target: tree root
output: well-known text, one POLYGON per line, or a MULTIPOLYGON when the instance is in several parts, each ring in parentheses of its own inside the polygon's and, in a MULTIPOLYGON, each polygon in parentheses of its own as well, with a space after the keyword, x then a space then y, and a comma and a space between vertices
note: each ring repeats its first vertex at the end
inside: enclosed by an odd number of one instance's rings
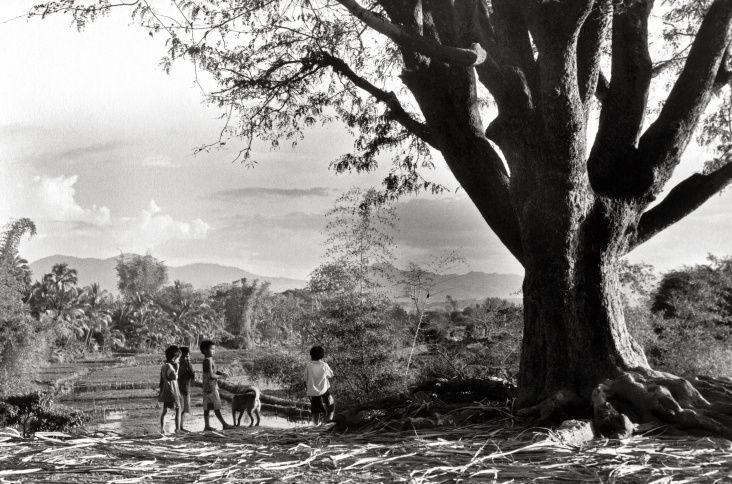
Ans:
MULTIPOLYGON (((656 429, 668 432, 721 437, 732 440, 732 380, 703 377, 685 379, 669 374, 648 369, 636 369, 621 374, 613 379, 604 381, 593 390, 590 399, 592 414, 591 420, 595 435, 610 438, 628 438, 634 433, 641 433, 656 429)), ((577 408, 583 406, 587 410, 587 399, 568 391, 561 391, 536 405, 519 411, 519 416, 535 418, 539 423, 553 424, 569 418, 583 418, 583 412, 577 408)))

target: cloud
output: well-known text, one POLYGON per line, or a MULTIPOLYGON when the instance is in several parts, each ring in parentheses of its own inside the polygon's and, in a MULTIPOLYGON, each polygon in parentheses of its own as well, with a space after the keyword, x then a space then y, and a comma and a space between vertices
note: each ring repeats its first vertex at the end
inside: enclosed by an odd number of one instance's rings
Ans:
POLYGON ((522 274, 523 270, 520 264, 503 245, 484 220, 468 197, 442 199, 425 197, 420 197, 396 204, 399 231, 394 238, 397 247, 397 266, 404 267, 411 261, 422 265, 434 262, 436 256, 453 252, 465 259, 472 270, 490 272, 522 274))
MULTIPOLYGON (((79 176, 55 176, 39 175, 29 179, 16 175, 14 183, 2 177, 4 171, 0 165, 0 191, 2 198, 0 205, 0 220, 4 222, 12 218, 29 217, 37 224, 38 235, 32 244, 40 257, 54 253, 91 257, 104 256, 117 249, 141 253, 173 240, 185 241, 205 239, 211 229, 210 225, 199 218, 186 221, 178 220, 164 210, 152 199, 146 207, 132 216, 114 216, 108 207, 95 205, 83 206, 77 201, 76 185, 79 176)), ((26 257, 32 259, 34 255, 32 250, 26 257)))
POLYGON ((322 197, 330 197, 336 192, 332 189, 327 187, 315 187, 304 189, 300 189, 253 187, 248 188, 234 189, 218 191, 211 194, 209 198, 215 200, 232 201, 246 199, 268 197, 293 198, 322 197))
MULTIPOLYGON (((6 210, 17 212, 22 211, 23 215, 33 219, 60 222, 80 222, 96 226, 108 226, 111 222, 111 214, 108 207, 93 205, 87 209, 81 206, 75 201, 76 191, 74 187, 78 179, 77 175, 49 177, 50 176, 36 176, 29 182, 20 182, 15 184, 6 195, 6 201, 10 203, 6 210)), ((7 216, 14 216, 12 212, 7 216)))
POLYGON ((434 249, 448 249, 461 246, 476 245, 483 245, 492 232, 469 198, 460 198, 442 199, 416 198, 396 205, 400 231, 396 238, 399 243, 413 248, 434 249))
POLYGON ((127 219, 127 225, 131 236, 135 238, 148 238, 153 242, 157 242, 171 238, 180 239, 203 239, 211 228, 208 224, 199 219, 190 222, 182 222, 174 220, 172 216, 168 215, 162 213, 162 209, 151 199, 148 210, 142 210, 140 217, 131 219, 127 219))
POLYGON ((75 160, 80 159, 97 158, 101 155, 117 149, 124 144, 120 141, 116 140, 109 141, 83 146, 76 147, 57 153, 53 153, 53 157, 56 159, 68 159, 75 160))
POLYGON ((154 155, 148 157, 142 161, 142 166, 149 167, 158 167, 165 168, 174 166, 172 160, 169 156, 158 155, 154 155))

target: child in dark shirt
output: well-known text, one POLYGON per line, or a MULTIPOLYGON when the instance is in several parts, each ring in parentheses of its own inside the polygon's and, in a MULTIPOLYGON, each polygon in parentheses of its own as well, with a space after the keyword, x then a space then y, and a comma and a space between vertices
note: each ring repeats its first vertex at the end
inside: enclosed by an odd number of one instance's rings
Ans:
POLYGON ((195 379, 195 373, 190 361, 190 351, 188 347, 180 347, 181 355, 180 365, 177 379, 181 397, 181 407, 180 430, 184 432, 190 432, 184 426, 185 415, 190 413, 190 385, 195 379))

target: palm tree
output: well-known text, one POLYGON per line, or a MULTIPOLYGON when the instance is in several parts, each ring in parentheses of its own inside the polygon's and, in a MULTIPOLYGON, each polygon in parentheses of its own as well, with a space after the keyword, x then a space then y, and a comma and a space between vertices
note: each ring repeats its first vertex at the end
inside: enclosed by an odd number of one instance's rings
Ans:
POLYGON ((79 298, 80 304, 80 308, 84 313, 88 324, 89 330, 85 339, 85 349, 88 345, 94 332, 100 333, 104 336, 108 329, 112 321, 110 314, 110 303, 111 299, 109 293, 101 288, 98 283, 94 283, 85 288, 79 298))
POLYGON ((50 273, 44 275, 42 283, 46 293, 50 296, 52 303, 52 308, 60 312, 64 310, 68 303, 69 303, 79 295, 76 286, 78 282, 77 270, 70 268, 66 262, 62 262, 54 265, 50 273))

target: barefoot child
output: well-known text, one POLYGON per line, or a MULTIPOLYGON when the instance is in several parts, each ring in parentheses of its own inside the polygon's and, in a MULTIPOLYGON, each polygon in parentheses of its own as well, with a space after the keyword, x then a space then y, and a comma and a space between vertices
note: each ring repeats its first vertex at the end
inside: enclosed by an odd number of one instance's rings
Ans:
POLYGON ((335 403, 330 391, 330 386, 329 379, 334 376, 332 371, 327 363, 321 361, 325 354, 324 350, 322 346, 313 346, 310 351, 312 361, 306 366, 305 373, 305 378, 307 389, 307 394, 310 399, 311 405, 311 413, 314 425, 320 425, 322 415, 322 421, 332 420, 335 408, 335 403))
POLYGON ((216 416, 222 425, 224 430, 236 428, 226 423, 221 413, 221 402, 218 389, 218 380, 227 378, 228 374, 216 370, 216 366, 213 359, 216 347, 215 343, 209 340, 205 340, 200 343, 200 349, 204 356, 202 374, 203 396, 204 419, 205 425, 204 431, 216 430, 210 426, 209 415, 210 410, 214 410, 216 416))
POLYGON ((160 375, 160 391, 158 401, 163 403, 163 407, 160 419, 160 432, 164 434, 164 426, 165 418, 168 409, 175 409, 175 432, 180 431, 180 418, 181 414, 180 403, 180 394, 177 379, 178 374, 177 368, 181 353, 178 347, 173 345, 167 348, 165 352, 166 356, 166 361, 161 368, 160 375))
POLYGON ((190 351, 188 347, 180 347, 181 355, 180 367, 178 373, 178 383, 181 396, 181 411, 180 430, 184 432, 189 432, 184 427, 185 414, 190 414, 190 384, 195 378, 195 373, 190 362, 190 351))

